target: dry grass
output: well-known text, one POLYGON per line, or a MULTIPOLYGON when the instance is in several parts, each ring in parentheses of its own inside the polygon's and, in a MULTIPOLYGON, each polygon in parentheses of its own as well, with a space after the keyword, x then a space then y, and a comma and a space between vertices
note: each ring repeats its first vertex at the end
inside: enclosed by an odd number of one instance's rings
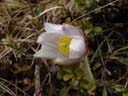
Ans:
MULTIPOLYGON (((33 54, 41 47, 37 45, 36 40, 40 33, 42 33, 44 30, 43 26, 44 22, 61 23, 59 24, 66 23, 70 23, 78 26, 82 28, 88 36, 87 36, 90 49, 89 58, 89 62, 88 62, 91 66, 92 71, 97 83, 97 87, 89 96, 105 96, 109 95, 114 96, 114 94, 119 93, 115 96, 127 96, 128 86, 128 77, 127 79, 128 72, 127 67, 128 61, 128 57, 127 53, 128 48, 127 43, 128 45, 127 34, 128 30, 126 28, 127 24, 120 23, 119 26, 108 21, 107 21, 105 17, 99 19, 99 14, 97 15, 98 11, 101 12, 106 17, 105 11, 99 11, 100 10, 109 6, 112 3, 109 3, 104 6, 98 7, 97 9, 90 11, 86 10, 88 13, 81 12, 75 0, 0 0, 0 96, 33 96, 34 93, 36 93, 35 90, 36 89, 46 96, 63 96, 72 96, 72 95, 76 96, 80 96, 80 95, 84 96, 88 94, 86 90, 88 86, 83 86, 86 88, 84 89, 80 86, 71 87, 73 86, 66 87, 72 82, 60 80, 57 78, 61 78, 70 71, 67 67, 57 66, 57 68, 59 71, 57 74, 50 71, 53 66, 52 66, 50 61, 47 62, 40 59, 34 59, 33 54), (41 82, 38 82, 42 90, 38 90, 37 85, 35 88, 35 78, 40 79, 36 74, 40 71, 40 76, 41 82), (35 69, 35 65, 40 65, 41 70, 35 69), (94 22, 95 20, 100 22, 94 22), (67 95, 68 91, 70 94, 67 95), (35 77, 33 76, 35 72, 35 77), (102 31, 101 26, 103 29, 102 31)), ((81 72, 81 69, 77 69, 78 66, 70 67, 74 69, 72 73, 76 77, 75 70, 81 72)), ((78 80, 80 84, 83 80, 78 80)), ((82 63, 86 61, 84 59, 82 63)), ((113 1, 117 2, 118 0, 113 1)), ((77 2, 80 0, 76 0, 77 2)))

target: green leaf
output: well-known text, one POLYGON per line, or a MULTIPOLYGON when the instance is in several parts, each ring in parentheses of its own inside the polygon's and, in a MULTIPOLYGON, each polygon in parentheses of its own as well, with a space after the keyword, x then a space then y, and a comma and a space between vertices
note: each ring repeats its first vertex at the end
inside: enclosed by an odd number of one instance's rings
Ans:
POLYGON ((127 87, 126 89, 124 85, 117 84, 113 86, 112 87, 112 88, 119 92, 122 92, 123 90, 123 92, 127 90, 128 90, 127 87))
POLYGON ((128 96, 128 88, 126 87, 124 86, 126 85, 115 84, 117 85, 112 86, 112 88, 116 90, 118 92, 122 93, 122 96, 128 96))
POLYGON ((94 90, 96 89, 96 84, 93 82, 91 82, 85 79, 84 79, 80 81, 80 85, 85 89, 89 92, 87 93, 90 93, 94 90))
POLYGON ((125 92, 121 95, 125 96, 128 96, 128 92, 125 92))
POLYGON ((83 19, 82 18, 81 26, 82 24, 82 29, 87 29, 85 30, 89 29, 92 29, 92 25, 91 22, 87 21, 89 20, 83 19))
POLYGON ((66 81, 67 81, 73 77, 73 74, 67 74, 63 76, 63 80, 66 81))
POLYGON ((94 71, 101 67, 102 65, 102 64, 98 62, 93 66, 92 70, 93 68, 93 72, 94 71))
POLYGON ((38 15, 41 13, 42 10, 38 5, 35 10, 35 14, 38 15))
POLYGON ((85 79, 84 79, 80 81, 80 85, 85 89, 88 89, 88 86, 89 82, 85 79))
POLYGON ((98 26, 97 26, 93 28, 92 31, 94 33, 98 33, 102 32, 102 28, 98 26))
POLYGON ((124 58, 122 59, 119 60, 124 64, 128 65, 128 58, 124 58))
POLYGON ((85 3, 85 0, 74 0, 78 3, 81 4, 81 3, 85 3))
POLYGON ((51 83, 50 88, 48 92, 48 96, 55 96, 56 93, 55 88, 51 83))
POLYGON ((84 71, 79 67, 80 68, 76 68, 75 71, 76 78, 79 80, 84 76, 84 71))
POLYGON ((77 86, 79 82, 79 80, 74 77, 73 77, 71 82, 72 82, 73 87, 74 86, 77 86))
POLYGON ((102 92, 102 96, 108 96, 107 93, 107 91, 105 87, 104 87, 102 92))
POLYGON ((57 73, 57 79, 61 80, 63 77, 63 71, 61 70, 60 69, 57 73))
POLYGON ((127 50, 128 48, 128 46, 123 46, 125 47, 122 47, 114 51, 114 53, 116 53, 127 50))
POLYGON ((69 96, 68 92, 69 90, 69 88, 65 87, 63 87, 59 93, 59 96, 69 96))
POLYGON ((69 66, 65 66, 63 67, 63 71, 67 72, 68 73, 73 73, 73 70, 74 66, 70 65, 69 66))
POLYGON ((70 24, 71 20, 71 18, 69 17, 67 18, 66 18, 65 22, 66 24, 70 24))

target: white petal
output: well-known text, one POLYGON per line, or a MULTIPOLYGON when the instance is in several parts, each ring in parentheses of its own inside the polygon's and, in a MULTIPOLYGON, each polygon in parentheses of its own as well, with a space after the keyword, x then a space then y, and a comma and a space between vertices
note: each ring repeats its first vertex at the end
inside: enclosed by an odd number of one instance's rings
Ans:
POLYGON ((40 44, 44 44, 51 43, 56 44, 56 43, 61 36, 63 36, 63 34, 59 33, 49 33, 45 32, 40 35, 39 36, 37 42, 40 44))
POLYGON ((85 53, 86 49, 86 47, 85 42, 83 38, 79 39, 72 39, 71 43, 70 44, 70 56, 68 57, 73 58, 79 58, 85 53))
POLYGON ((44 30, 45 28, 46 32, 62 32, 62 25, 49 23, 45 23, 44 26, 44 30))
POLYGON ((79 29, 71 25, 65 24, 64 24, 62 28, 64 33, 65 34, 72 37, 82 36, 83 38, 83 35, 82 30, 79 29))
POLYGON ((76 59, 66 58, 63 58, 59 57, 55 59, 54 62, 61 65, 67 65, 75 63, 80 61, 80 59, 76 59))
POLYGON ((63 57, 63 55, 57 50, 58 49, 50 46, 48 46, 42 45, 41 49, 34 54, 34 57, 46 58, 45 59, 47 58, 48 59, 54 59, 58 57, 63 57))
POLYGON ((69 58, 73 59, 77 59, 81 57, 82 56, 79 52, 72 50, 70 50, 69 58))

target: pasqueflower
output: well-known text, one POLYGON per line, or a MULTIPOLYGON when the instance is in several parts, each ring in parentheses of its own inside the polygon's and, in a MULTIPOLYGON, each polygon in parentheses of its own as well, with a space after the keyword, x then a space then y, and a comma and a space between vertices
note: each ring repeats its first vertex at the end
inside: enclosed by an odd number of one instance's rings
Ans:
POLYGON ((67 24, 61 24, 63 25, 49 23, 45 23, 44 26, 45 31, 47 31, 39 35, 37 42, 37 43, 41 44, 41 49, 34 54, 35 57, 39 57, 45 59, 50 59, 57 63, 58 64, 70 64, 81 60, 81 59, 86 52, 87 50, 85 40, 85 38, 81 30, 71 25, 67 24))

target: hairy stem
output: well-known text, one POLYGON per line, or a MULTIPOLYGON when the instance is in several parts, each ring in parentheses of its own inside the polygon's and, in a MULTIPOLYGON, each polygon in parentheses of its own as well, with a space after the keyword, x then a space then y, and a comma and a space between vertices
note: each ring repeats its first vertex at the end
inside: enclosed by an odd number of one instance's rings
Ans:
POLYGON ((88 81, 88 89, 87 89, 90 94, 94 89, 95 91, 96 85, 96 83, 92 73, 91 70, 88 60, 88 57, 86 55, 84 65, 83 66, 85 74, 86 81, 87 79, 88 81))

